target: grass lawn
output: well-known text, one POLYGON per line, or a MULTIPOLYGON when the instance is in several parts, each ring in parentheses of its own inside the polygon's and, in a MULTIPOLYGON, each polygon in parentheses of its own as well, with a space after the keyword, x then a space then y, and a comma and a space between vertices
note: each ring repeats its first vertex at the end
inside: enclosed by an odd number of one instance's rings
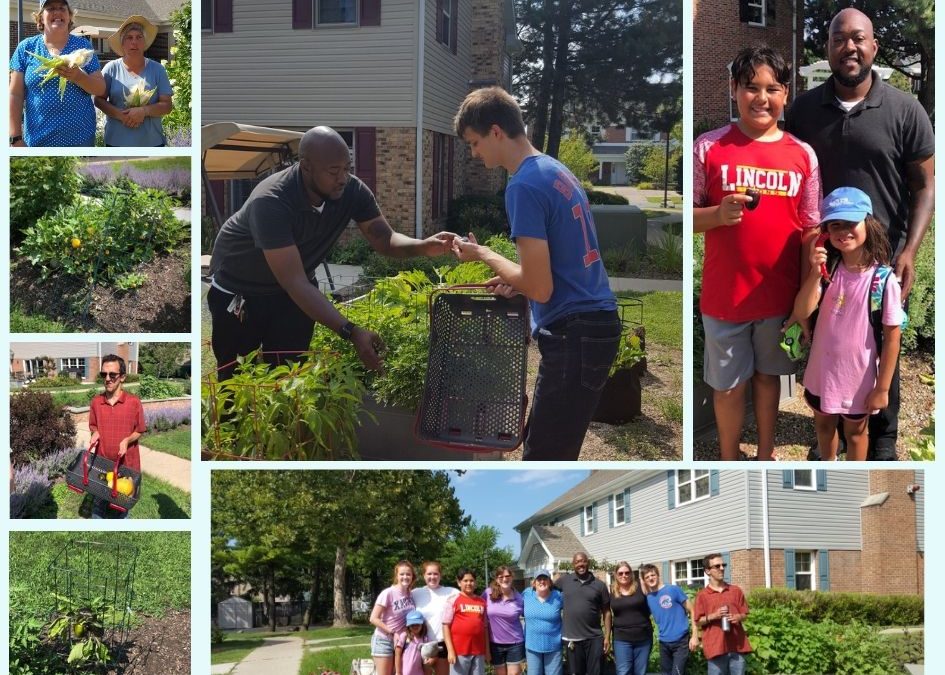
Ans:
POLYGON ((72 329, 60 322, 51 320, 41 315, 27 315, 19 306, 15 305, 10 309, 10 333, 59 333, 72 332, 72 329))
POLYGON ((191 425, 182 425, 174 429, 165 432, 151 433, 146 434, 140 442, 150 449, 171 454, 184 459, 191 460, 191 425))
POLYGON ((238 662, 254 649, 262 645, 264 638, 285 635, 293 636, 308 640, 347 638, 327 643, 338 648, 316 653, 307 653, 300 673, 315 672, 315 666, 306 669, 304 664, 336 664, 340 667, 328 667, 336 672, 346 673, 350 670, 351 660, 355 658, 370 658, 370 647, 346 648, 346 645, 368 643, 374 628, 366 624, 344 628, 322 627, 300 632, 285 633, 278 630, 274 633, 267 632, 249 635, 244 633, 226 633, 222 644, 211 646, 211 664, 238 662))
MULTIPOLYGON (((233 634, 232 636, 228 635, 224 638, 224 642, 219 645, 213 645, 211 648, 211 665, 230 663, 237 663, 247 656, 250 652, 263 644, 263 637, 252 637, 245 634, 233 634)), ((266 633, 267 638, 275 634, 266 633)))
MULTIPOLYGON (((682 292, 676 291, 663 291, 643 292, 628 291, 616 293, 618 299, 624 297, 641 299, 643 303, 643 324, 646 328, 646 338, 648 346, 651 342, 656 342, 666 347, 681 350, 683 344, 681 319, 682 315, 682 292)), ((627 310, 627 317, 635 320, 639 316, 637 311, 627 310)))
MULTIPOLYGON (((190 517, 191 513, 190 495, 159 479, 145 474, 142 480, 141 498, 131 511, 130 519, 185 519, 190 517)), ((81 495, 70 490, 64 482, 58 482, 52 488, 53 501, 49 507, 49 512, 39 516, 45 518, 72 519, 90 518, 92 501, 92 497, 88 495, 81 495)), ((117 518, 119 512, 110 510, 117 518)))
POLYGON ((42 532, 10 532, 9 574, 11 615, 46 617, 51 608, 53 599, 48 567, 62 548, 69 543, 90 538, 94 541, 114 545, 115 555, 109 555, 113 565, 118 555, 118 563, 122 568, 131 551, 129 545, 138 551, 135 569, 133 611, 152 616, 161 616, 166 610, 190 608, 191 587, 190 574, 190 532, 184 532, 57 532, 46 531, 42 532))
MULTIPOLYGON (((182 169, 190 171, 191 165, 189 155, 188 157, 170 157, 152 158, 144 160, 135 160, 131 164, 134 168, 142 171, 159 170, 182 169)), ((121 168, 117 163, 113 165, 116 172, 121 168)))
POLYGON ((362 646, 356 648, 334 647, 315 652, 306 649, 299 672, 300 674, 317 673, 328 671, 339 673, 350 672, 352 660, 356 658, 370 658, 370 646, 362 646))

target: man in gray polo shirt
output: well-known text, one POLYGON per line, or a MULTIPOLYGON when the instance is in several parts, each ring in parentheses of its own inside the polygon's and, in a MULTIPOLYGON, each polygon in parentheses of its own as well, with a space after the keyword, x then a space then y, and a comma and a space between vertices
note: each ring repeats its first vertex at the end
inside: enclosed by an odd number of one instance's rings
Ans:
MULTIPOLYGON (((902 297, 906 299, 915 279, 915 258, 932 218, 934 203, 934 139, 932 126, 925 111, 914 97, 886 84, 871 68, 879 47, 870 19, 858 9, 846 8, 835 15, 829 27, 827 57, 833 74, 825 83, 797 97, 786 114, 786 130, 812 146, 818 156, 824 195, 839 187, 857 187, 870 196, 876 217, 886 226, 893 252, 895 272, 902 286, 902 297)), ((869 419, 869 460, 895 460, 900 396, 898 361, 890 389, 888 407, 869 419)))
POLYGON ((573 573, 559 576, 554 583, 563 595, 563 614, 562 639, 567 647, 567 657, 570 675, 600 675, 603 656, 609 649, 612 617, 610 607, 610 595, 606 585, 589 571, 588 555, 584 552, 577 552, 572 559, 573 573))
POLYGON ((212 286, 207 298, 212 318, 212 350, 220 367, 219 380, 231 377, 234 367, 222 367, 260 347, 266 352, 300 352, 308 349, 315 323, 320 323, 351 341, 362 363, 370 369, 381 370, 383 342, 378 334, 349 322, 310 280, 349 222, 353 219, 374 250, 389 257, 434 256, 449 253, 455 234, 441 232, 421 241, 393 231, 380 210, 371 191, 351 171, 349 149, 340 135, 328 127, 315 127, 304 134, 300 142, 298 163, 265 179, 257 185, 243 206, 226 221, 215 241, 211 260, 212 286))

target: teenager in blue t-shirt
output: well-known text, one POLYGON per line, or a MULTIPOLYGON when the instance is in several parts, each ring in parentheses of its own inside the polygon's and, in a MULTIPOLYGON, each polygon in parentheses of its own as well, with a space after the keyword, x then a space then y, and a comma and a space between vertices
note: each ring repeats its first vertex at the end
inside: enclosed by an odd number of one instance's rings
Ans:
POLYGON ((524 460, 576 460, 589 424, 618 348, 621 326, 600 251, 586 194, 573 174, 562 163, 538 151, 528 142, 519 106, 509 94, 497 86, 471 92, 462 103, 455 120, 456 133, 468 143, 473 157, 481 158, 487 168, 504 167, 512 175, 505 192, 506 208, 520 260, 517 264, 478 244, 471 233, 467 242, 455 238, 453 251, 462 261, 483 261, 497 275, 487 283, 496 294, 522 293, 529 299, 533 332, 542 356, 526 432, 524 460))
POLYGON ((686 594, 679 586, 661 584, 658 568, 653 565, 642 565, 640 570, 649 608, 658 630, 661 671, 661 675, 682 675, 685 671, 690 652, 696 649, 698 645, 697 629, 691 618, 693 614, 693 607, 686 594))

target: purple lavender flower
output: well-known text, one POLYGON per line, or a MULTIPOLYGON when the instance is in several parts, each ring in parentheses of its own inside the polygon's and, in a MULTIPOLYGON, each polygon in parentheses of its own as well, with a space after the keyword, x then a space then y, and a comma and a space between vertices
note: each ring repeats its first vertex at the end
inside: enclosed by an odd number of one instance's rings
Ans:
POLYGON ((173 429, 181 425, 190 423, 191 413, 189 401, 186 406, 165 405, 153 406, 145 406, 145 419, 148 429, 152 431, 163 431, 173 429))
POLYGON ((12 518, 31 518, 49 498, 50 483, 44 472, 36 470, 31 464, 14 470, 14 490, 11 495, 10 514, 12 518))

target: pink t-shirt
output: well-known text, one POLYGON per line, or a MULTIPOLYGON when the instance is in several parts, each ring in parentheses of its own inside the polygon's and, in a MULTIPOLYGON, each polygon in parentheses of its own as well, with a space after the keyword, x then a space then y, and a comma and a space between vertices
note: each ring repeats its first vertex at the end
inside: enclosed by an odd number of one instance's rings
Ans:
MULTIPOLYGON (((416 607, 409 591, 403 596, 399 587, 393 585, 383 590, 378 597, 374 605, 383 607, 382 620, 385 624, 395 635, 405 630, 406 626, 406 615, 416 607)), ((384 639, 390 638, 377 627, 374 634, 384 639)))
POLYGON ((403 675, 424 675, 423 659, 420 650, 423 643, 427 642, 426 636, 407 640, 408 634, 405 632, 397 633, 395 645, 403 649, 402 661, 403 675))
MULTIPOLYGON (((862 272, 851 272, 840 262, 821 302, 809 359, 804 378, 804 388, 821 399, 821 409, 823 413, 856 415, 875 412, 866 409, 865 400, 876 384, 879 356, 869 320, 869 293, 875 267, 862 272)), ((894 273, 890 273, 885 284, 882 318, 883 326, 899 326, 902 322, 901 289, 894 273)))

